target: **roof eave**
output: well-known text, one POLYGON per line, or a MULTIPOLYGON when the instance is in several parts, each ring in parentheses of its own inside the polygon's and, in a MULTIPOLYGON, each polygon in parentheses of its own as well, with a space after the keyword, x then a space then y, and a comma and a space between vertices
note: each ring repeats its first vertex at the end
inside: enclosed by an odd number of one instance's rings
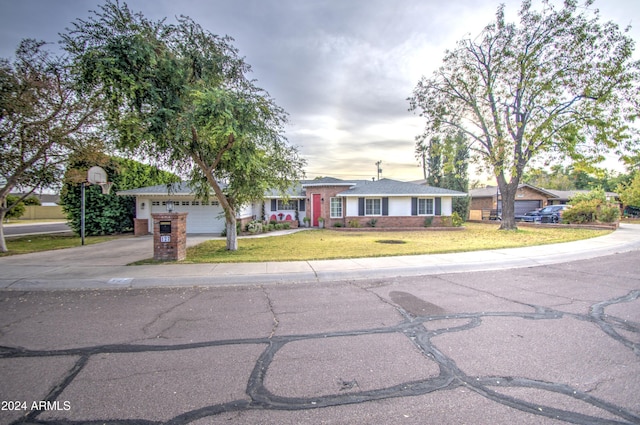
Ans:
POLYGON ((339 193, 335 196, 350 197, 441 197, 445 196, 456 197, 463 197, 468 196, 468 194, 462 193, 458 194, 446 193, 425 193, 415 194, 417 193, 395 194, 384 193, 376 194, 369 194, 355 193, 351 194, 339 193))

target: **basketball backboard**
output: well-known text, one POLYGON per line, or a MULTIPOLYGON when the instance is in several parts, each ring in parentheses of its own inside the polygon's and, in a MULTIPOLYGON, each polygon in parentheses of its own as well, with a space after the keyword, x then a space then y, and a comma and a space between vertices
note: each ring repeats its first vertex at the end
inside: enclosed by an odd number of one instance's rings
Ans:
POLYGON ((98 166, 94 166, 88 169, 87 181, 92 184, 99 184, 108 182, 107 175, 106 171, 102 168, 98 166))

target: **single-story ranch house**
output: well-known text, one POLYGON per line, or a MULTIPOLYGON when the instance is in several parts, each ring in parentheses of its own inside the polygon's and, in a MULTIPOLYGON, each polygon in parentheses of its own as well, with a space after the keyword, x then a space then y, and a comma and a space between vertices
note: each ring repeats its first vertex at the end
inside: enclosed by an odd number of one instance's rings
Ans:
MULTIPOLYGON (((326 227, 332 227, 336 222, 345 227, 356 222, 364 228, 371 219, 376 219, 376 227, 423 227, 428 216, 434 226, 440 225, 442 217, 452 215, 452 197, 468 196, 463 192, 386 179, 376 180, 344 180, 328 177, 319 179, 299 181, 287 194, 266 193, 262 201, 246 206, 238 213, 237 218, 243 225, 253 220, 289 221, 295 227, 307 217, 311 226, 318 227, 322 218, 326 227)), ((122 196, 136 196, 135 235, 153 232, 151 213, 167 212, 166 203, 172 200, 175 212, 187 212, 187 233, 199 233, 210 234, 221 233, 226 227, 222 208, 214 196, 206 202, 196 199, 186 182, 168 186, 160 185, 116 192, 122 196)))

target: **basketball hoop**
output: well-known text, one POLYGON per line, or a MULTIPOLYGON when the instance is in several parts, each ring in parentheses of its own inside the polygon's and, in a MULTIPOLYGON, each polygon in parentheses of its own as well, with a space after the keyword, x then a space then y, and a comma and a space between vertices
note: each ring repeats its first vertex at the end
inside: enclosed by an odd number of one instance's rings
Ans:
POLYGON ((87 172, 87 180, 81 184, 81 244, 85 246, 85 186, 93 184, 99 185, 102 190, 102 194, 108 195, 114 183, 107 181, 108 177, 106 171, 102 168, 98 166, 92 166, 87 172))
POLYGON ((108 195, 114 183, 112 182, 106 182, 104 183, 98 183, 102 190, 102 194, 108 195))
POLYGON ((87 181, 92 184, 99 184, 106 183, 108 179, 107 180, 107 175, 106 171, 102 168, 98 166, 94 166, 88 169, 87 176, 87 181))

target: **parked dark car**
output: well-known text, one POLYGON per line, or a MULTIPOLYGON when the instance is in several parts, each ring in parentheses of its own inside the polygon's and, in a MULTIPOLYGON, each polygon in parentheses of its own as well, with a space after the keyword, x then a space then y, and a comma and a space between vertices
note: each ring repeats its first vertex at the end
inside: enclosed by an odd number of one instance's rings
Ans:
POLYGON ((543 208, 540 212, 540 222, 545 223, 559 223, 561 219, 563 211, 571 207, 568 205, 554 205, 548 206, 543 208))
POLYGON ((524 213, 526 214, 520 215, 515 215, 515 221, 520 222, 533 222, 540 221, 540 214, 541 208, 538 208, 538 209, 531 211, 524 213))

